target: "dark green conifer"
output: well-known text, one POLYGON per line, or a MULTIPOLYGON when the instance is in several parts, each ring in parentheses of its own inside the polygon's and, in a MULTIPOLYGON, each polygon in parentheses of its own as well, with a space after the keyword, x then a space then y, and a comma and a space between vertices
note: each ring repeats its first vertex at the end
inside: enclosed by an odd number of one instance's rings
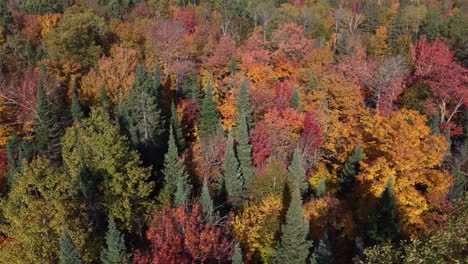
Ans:
POLYGON ((240 170, 238 161, 235 154, 233 138, 230 132, 228 137, 226 150, 225 155, 224 172, 222 180, 222 184, 226 192, 228 200, 234 207, 239 207, 244 197, 246 197, 244 183, 245 185, 244 179, 240 170))
POLYGON ((104 110, 109 114, 110 112, 111 107, 109 98, 107 94, 107 90, 105 86, 106 85, 102 85, 101 87, 100 98, 100 103, 104 110))
POLYGON ((255 172, 255 168, 252 163, 252 159, 251 157, 252 151, 252 147, 249 136, 247 120, 244 116, 240 116, 240 123, 237 131, 238 135, 238 139, 237 140, 238 144, 237 149, 237 154, 241 168, 241 172, 245 182, 244 182, 247 194, 248 193, 253 182, 255 172))
POLYGON ((201 117, 199 120, 199 128, 198 133, 201 138, 204 139, 210 138, 211 136, 216 135, 221 128, 221 123, 219 119, 220 115, 215 103, 212 92, 211 84, 209 83, 207 86, 204 99, 203 100, 201 108, 201 117))
POLYGON ((129 263, 129 256, 126 252, 126 248, 125 244, 124 235, 117 229, 115 221, 113 216, 111 215, 108 221, 108 230, 105 235, 106 247, 103 248, 101 252, 101 260, 103 264, 125 264, 129 263))
POLYGON ((316 192, 316 197, 320 197, 324 195, 326 192, 326 180, 323 178, 322 177, 319 181, 316 192))
POLYGON ((202 188, 202 191, 200 199, 200 203, 203 209, 204 216, 207 221, 212 223, 213 222, 218 218, 218 215, 214 207, 214 203, 209 191, 209 188, 206 180, 204 180, 202 188))
POLYGON ((367 32, 373 34, 380 25, 381 23, 379 7, 378 3, 374 1, 368 1, 364 3, 364 10, 363 10, 365 17, 365 19, 362 25, 365 32, 367 32))
POLYGON ((351 156, 349 157, 347 162, 345 163, 343 171, 340 178, 340 184, 339 189, 341 193, 344 193, 349 192, 353 184, 354 184, 356 175, 359 173, 360 166, 359 162, 363 160, 363 152, 361 147, 357 147, 353 152, 351 156))
POLYGON ((240 249, 239 243, 236 243, 234 251, 234 254, 232 258, 232 264, 242 264, 244 263, 243 260, 241 248, 240 249))
POLYGON ((298 91, 296 90, 295 89, 291 97, 290 106, 296 110, 301 110, 300 99, 300 95, 298 91))
POLYGON ((436 9, 434 9, 429 11, 425 19, 422 24, 421 29, 421 34, 424 34, 426 37, 428 42, 432 42, 433 41, 437 38, 441 38, 445 33, 446 30, 444 28, 445 24, 442 19, 440 10, 436 9))
POLYGON ((30 141, 20 137, 14 132, 13 135, 8 141, 6 145, 8 165, 8 169, 7 176, 8 189, 11 190, 14 188, 16 181, 16 173, 21 172, 23 166, 22 161, 25 160, 30 163, 35 153, 32 145, 30 141))
POLYGON ((79 122, 84 116, 83 110, 79 100, 77 87, 76 82, 75 82, 72 87, 72 94, 71 107, 71 111, 72 117, 75 122, 79 122))
POLYGON ((314 252, 311 258, 311 264, 332 264, 334 263, 334 259, 330 242, 329 238, 327 233, 325 233, 324 237, 321 239, 318 246, 314 252))
POLYGON ((437 113, 431 120, 430 125, 431 130, 431 134, 436 135, 440 135, 441 132, 440 127, 440 117, 437 113))
POLYGON ((248 85, 246 79, 242 84, 240 88, 239 94, 237 100, 237 109, 238 115, 239 117, 244 116, 246 119, 249 128, 251 127, 252 123, 252 112, 253 112, 251 103, 250 102, 250 98, 248 85))
POLYGON ((172 101, 171 108, 171 122, 173 129, 173 131, 176 141, 180 154, 181 153, 185 150, 186 146, 186 142, 185 138, 183 134, 182 126, 178 117, 175 104, 172 101))
POLYGON ((237 63, 235 58, 233 55, 231 58, 230 71, 230 73, 231 75, 235 73, 238 69, 237 63))
POLYGON ((82 262, 80 258, 79 254, 74 243, 70 237, 66 229, 64 227, 60 238, 60 259, 59 264, 81 264, 82 262))
POLYGON ((302 157, 301 152, 299 148, 296 148, 293 154, 293 158, 288 168, 288 175, 290 180, 293 184, 294 188, 299 188, 302 194, 307 188, 307 182, 305 182, 306 175, 306 171, 303 166, 302 163, 302 157))

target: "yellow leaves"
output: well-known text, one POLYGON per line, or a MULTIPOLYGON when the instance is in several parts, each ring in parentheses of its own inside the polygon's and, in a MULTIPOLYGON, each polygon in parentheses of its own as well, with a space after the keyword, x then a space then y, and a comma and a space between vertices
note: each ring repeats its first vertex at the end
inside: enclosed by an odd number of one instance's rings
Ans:
POLYGON ((330 184, 333 185, 337 184, 338 180, 338 178, 336 174, 330 173, 325 164, 321 162, 317 166, 317 171, 313 173, 313 176, 309 178, 308 182, 312 187, 316 189, 321 179, 325 179, 327 188, 329 188, 330 184))
POLYGON ((62 14, 57 13, 59 14, 47 14, 39 17, 38 20, 39 23, 41 27, 41 36, 43 37, 48 33, 54 28, 56 27, 60 20, 62 16, 62 14))
POLYGON ((261 64, 256 64, 248 68, 247 74, 248 78, 255 84, 255 87, 262 89, 270 88, 276 81, 277 79, 273 71, 270 66, 265 65, 261 64))
POLYGON ((388 55, 389 51, 389 48, 387 43, 388 37, 388 31, 387 27, 383 26, 381 26, 376 30, 376 34, 370 37, 369 42, 369 52, 373 57, 377 59, 381 59, 388 55))

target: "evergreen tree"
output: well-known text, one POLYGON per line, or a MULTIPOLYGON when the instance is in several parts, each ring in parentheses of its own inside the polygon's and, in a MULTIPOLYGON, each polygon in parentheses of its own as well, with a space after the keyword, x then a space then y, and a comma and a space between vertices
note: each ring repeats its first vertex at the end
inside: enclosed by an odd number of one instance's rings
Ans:
POLYGON ((67 230, 64 228, 60 237, 60 264, 80 264, 82 263, 78 252, 74 243, 68 234, 67 230))
POLYGON ((202 191, 200 199, 200 203, 203 209, 205 219, 209 222, 214 222, 218 217, 218 215, 214 207, 214 203, 209 191, 209 188, 206 180, 204 180, 202 188, 202 191))
POLYGON ((291 97, 290 106, 296 110, 301 110, 300 99, 300 95, 298 91, 296 90, 295 89, 291 97))
POLYGON ((225 154, 224 172, 222 180, 222 185, 226 191, 227 197, 229 201, 234 207, 238 207, 242 201, 245 196, 245 183, 239 167, 239 163, 237 159, 235 154, 234 145, 231 133, 228 135, 227 148, 225 154))
POLYGON ((403 13, 401 4, 397 14, 393 19, 391 22, 389 30, 389 41, 393 48, 395 48, 396 42, 398 38, 406 34, 406 30, 403 17, 403 13))
POLYGON ((344 166, 344 169, 341 175, 340 180, 340 185, 339 189, 341 193, 349 192, 353 184, 354 184, 356 175, 359 173, 360 168, 360 164, 359 164, 363 159, 363 152, 361 147, 359 146, 354 150, 352 154, 348 159, 344 166))
POLYGON ((431 134, 436 135, 440 135, 441 132, 440 127, 440 117, 437 113, 431 120, 430 125, 431 130, 431 134))
POLYGON ((212 92, 211 84, 209 83, 207 86, 204 99, 203 100, 201 108, 201 117, 199 120, 199 128, 198 133, 201 139, 206 139, 216 134, 221 129, 221 123, 219 119, 220 115, 215 103, 212 92))
POLYGON ((230 73, 231 75, 235 73, 238 69, 237 63, 235 58, 233 55, 231 58, 230 71, 230 73))
POLYGON ((365 231, 365 236, 367 245, 372 245, 384 242, 398 242, 401 237, 400 217, 399 216, 396 203, 394 196, 393 181, 391 177, 388 181, 386 188, 376 205, 372 213, 369 215, 365 231))
POLYGON ((158 61, 155 62, 153 77, 153 88, 155 92, 155 95, 159 97, 160 95, 160 91, 162 87, 161 82, 161 72, 160 67, 158 61))
POLYGON ((78 95, 77 87, 76 82, 75 82, 72 87, 72 92, 71 111, 72 117, 75 122, 77 122, 81 120, 84 116, 83 110, 80 103, 78 95))
POLYGON ((296 148, 293 154, 293 158, 291 163, 288 168, 288 173, 290 181, 293 183, 294 188, 297 188, 302 192, 300 193, 304 192, 307 188, 307 182, 305 182, 306 175, 306 171, 303 166, 302 163, 302 157, 301 152, 299 148, 296 148))
POLYGON ((244 116, 240 116, 240 123, 238 129, 238 137, 237 141, 239 144, 237 147, 237 154, 239 161, 243 178, 244 178, 244 182, 247 194, 250 190, 251 184, 253 183, 255 171, 255 167, 253 166, 251 157, 252 151, 252 147, 249 136, 247 120, 244 116))
POLYGON ((117 120, 118 125, 120 133, 128 138, 133 148, 136 149, 140 145, 138 137, 135 134, 135 129, 129 120, 129 115, 128 110, 126 106, 123 102, 120 102, 119 106, 119 110, 117 120))
POLYGON ((53 162, 56 166, 60 165, 61 161, 61 144, 60 140, 62 133, 59 123, 53 111, 52 106, 46 95, 43 85, 40 82, 38 89, 37 114, 39 118, 39 125, 36 130, 35 141, 37 150, 39 154, 43 155, 53 162))
POLYGON ((8 10, 7 1, 0 1, 0 27, 2 27, 6 29, 7 33, 10 33, 12 28, 13 18, 13 17, 12 13, 8 10))
POLYGON ((324 237, 321 239, 318 246, 314 252, 311 258, 311 264, 332 264, 334 263, 334 259, 330 243, 329 238, 327 233, 325 233, 324 237))
POLYGON ((100 104, 106 112, 107 113, 109 114, 110 112, 111 107, 109 98, 107 94, 107 90, 105 86, 106 85, 102 85, 101 87, 100 96, 100 104))
POLYGON ((375 31, 380 25, 380 18, 379 5, 377 2, 373 1, 366 1, 364 5, 364 11, 365 19, 362 25, 365 32, 367 32, 373 34, 375 31))
POLYGON ((239 117, 245 116, 249 129, 251 127, 252 123, 252 111, 253 113, 251 102, 250 104, 250 99, 248 85, 246 79, 242 84, 240 88, 239 94, 237 100, 237 110, 239 117))
POLYGON ((455 181, 453 185, 450 189, 450 198, 453 199, 462 199, 465 197, 466 189, 468 181, 467 177, 465 176, 461 170, 461 165, 457 163, 456 163, 452 166, 451 173, 455 179, 455 181))
POLYGON ((422 24, 421 29, 421 34, 422 34, 426 35, 427 41, 430 42, 434 41, 437 38, 441 38, 444 34, 446 30, 444 30, 444 23, 442 19, 440 10, 435 9, 429 11, 425 19, 422 24))
POLYGON ((234 251, 234 254, 232 258, 232 264, 242 264, 244 263, 243 260, 241 248, 240 249, 239 243, 236 243, 234 251))
POLYGON ((124 239, 124 235, 120 233, 116 226, 115 221, 113 216, 111 215, 108 221, 108 230, 105 235, 106 247, 102 249, 101 256, 101 260, 103 264, 125 264, 129 263, 129 257, 126 253, 126 248, 124 239))
POLYGON ((185 170, 184 164, 178 157, 178 153, 176 144, 172 129, 170 130, 168 151, 165 155, 164 164, 164 169, 161 171, 164 176, 164 186, 159 198, 162 204, 169 206, 170 205, 179 205, 187 200, 190 196, 192 192, 192 187, 189 176, 185 170))
POLYGON ((179 152, 182 153, 186 148, 186 142, 185 138, 183 134, 182 126, 178 117, 175 104, 172 101, 171 108, 171 123, 173 128, 173 132, 175 137, 179 152))
POLYGON ((34 151, 31 142, 18 136, 15 132, 13 135, 8 141, 6 145, 8 165, 7 180, 9 190, 13 189, 16 183, 16 173, 21 172, 23 166, 22 162, 24 158, 28 162, 30 162, 34 155, 34 151))
POLYGON ((316 197, 320 197, 324 195, 326 192, 326 182, 324 178, 321 178, 318 184, 316 192, 316 197))
POLYGON ((305 264, 307 257, 309 254, 309 250, 312 245, 311 241, 306 240, 309 233, 309 222, 304 218, 302 206, 302 201, 299 190, 296 187, 292 192, 291 200, 286 216, 285 224, 282 225, 281 230, 282 233, 280 243, 276 253, 276 257, 277 263, 300 264, 305 264))

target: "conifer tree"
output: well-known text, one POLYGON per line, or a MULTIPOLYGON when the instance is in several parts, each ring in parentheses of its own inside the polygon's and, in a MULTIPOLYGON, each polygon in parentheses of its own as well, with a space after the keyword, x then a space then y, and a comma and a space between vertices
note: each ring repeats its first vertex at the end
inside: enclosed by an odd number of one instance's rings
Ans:
POLYGON ((190 197, 193 188, 190 182, 189 176, 185 170, 184 165, 182 161, 178 159, 178 153, 176 143, 172 130, 171 128, 169 138, 169 146, 168 151, 165 155, 164 164, 164 169, 161 171, 164 176, 164 186, 159 198, 162 203, 167 206, 172 205, 179 205, 184 202, 190 197))
POLYGON ((363 25, 364 31, 373 34, 375 31, 380 25, 380 17, 379 6, 377 2, 371 1, 367 1, 369 2, 365 2, 363 12, 364 10, 365 18, 363 25))
POLYGON ((309 222, 304 218, 302 206, 302 201, 299 190, 296 187, 292 192, 291 202, 290 202, 286 216, 285 224, 282 225, 281 230, 282 233, 279 247, 276 252, 276 257, 277 263, 300 264, 305 264, 307 257, 309 254, 309 250, 312 245, 311 241, 306 240, 309 233, 309 222))
POLYGON ((430 125, 431 130, 431 134, 436 135, 440 135, 441 132, 440 127, 440 117, 437 113, 431 120, 430 125))
POLYGON ((22 162, 24 158, 27 162, 31 161, 35 153, 31 142, 30 141, 20 137, 14 132, 13 135, 8 141, 6 145, 8 165, 7 180, 9 190, 13 189, 15 185, 16 181, 16 173, 21 172, 23 166, 22 162))
POLYGON ((71 112, 73 120, 76 122, 80 121, 84 116, 83 110, 79 100, 77 87, 76 82, 75 82, 72 87, 72 93, 71 108, 71 112))
POLYGON ((103 85, 101 86, 100 97, 100 104, 105 111, 109 114, 110 112, 111 107, 110 102, 105 85, 103 85))
POLYGON ((401 237, 400 217, 397 208, 396 202, 394 197, 393 180, 391 177, 388 181, 386 188, 376 205, 372 213, 369 215, 365 231, 366 232, 365 236, 367 245, 372 245, 384 242, 398 242, 401 237))
POLYGON ((211 84, 209 83, 207 86, 204 99, 203 98, 201 109, 201 117, 199 120, 199 129, 198 134, 202 139, 206 139, 216 134, 221 129, 221 123, 219 119, 220 115, 215 103, 212 92, 211 84))
POLYGON ((108 230, 105 235, 106 247, 102 249, 101 254, 101 260, 103 264, 125 264, 129 263, 129 257, 126 253, 126 248, 124 239, 124 235, 120 233, 116 226, 115 221, 113 216, 111 215, 108 221, 108 230))
POLYGON ((293 154, 293 158, 291 163, 288 168, 288 172, 289 178, 293 184, 295 188, 299 188, 300 191, 303 192, 307 189, 307 182, 305 182, 306 175, 306 171, 303 166, 302 163, 302 156, 299 148, 296 148, 293 154))
POLYGON ((363 159, 363 152, 361 147, 359 145, 353 152, 344 166, 344 169, 340 178, 340 186, 339 188, 341 193, 349 192, 353 184, 354 184, 356 175, 359 173, 360 166, 359 164, 363 159))
POLYGON ((300 95, 298 91, 296 90, 295 89, 291 97, 290 106, 296 110, 301 110, 300 101, 300 95))
POLYGON ((242 264, 244 263, 243 260, 241 248, 240 249, 239 243, 236 243, 234 251, 234 254, 232 258, 232 264, 242 264))
POLYGON ((244 116, 240 116, 240 123, 238 129, 238 138, 237 140, 239 144, 237 147, 237 153, 240 165, 246 191, 248 193, 251 185, 253 181, 255 172, 255 168, 252 163, 252 156, 251 158, 252 151, 252 147, 249 136, 247 120, 244 116))
POLYGON ((156 61, 155 63, 153 77, 153 88, 156 96, 159 97, 160 95, 160 91, 162 86, 161 83, 161 72, 160 67, 158 62, 156 61))
POLYGON ((139 144, 139 139, 135 134, 135 129, 132 124, 131 124, 129 119, 130 119, 127 107, 126 106, 123 102, 120 102, 119 106, 119 110, 117 120, 118 125, 120 133, 128 138, 131 144, 134 149, 138 148, 139 144))
POLYGON ((239 163, 236 157, 234 147, 233 139, 231 133, 230 133, 228 137, 226 150, 225 154, 225 158, 223 179, 222 186, 224 186, 229 202, 235 207, 238 207, 245 196, 245 183, 239 167, 239 163))
POLYGON ((202 188, 202 191, 200 199, 200 203, 203 209, 204 216, 207 221, 210 222, 214 222, 218 217, 218 215, 214 207, 214 203, 209 191, 209 188, 206 180, 204 180, 202 188))
POLYGON ((326 192, 326 182, 324 178, 321 178, 318 184, 316 192, 316 197, 320 197, 324 195, 326 192))
POLYGON ((329 238, 327 233, 326 232, 324 236, 320 241, 318 246, 315 250, 311 258, 311 264, 332 264, 334 263, 334 259, 331 247, 329 238))
POLYGON ((81 264, 82 262, 80 258, 79 254, 74 243, 68 234, 67 230, 64 228, 60 237, 60 264, 81 264))
POLYGON ((246 79, 242 84, 240 88, 239 94, 237 100, 237 110, 239 117, 245 116, 247 123, 249 127, 250 128, 252 124, 252 112, 253 112, 251 103, 250 102, 250 98, 248 86, 246 79))
POLYGON ((230 71, 230 73, 231 75, 235 73, 238 69, 237 63, 235 58, 233 55, 231 58, 230 71))
POLYGON ((186 141, 184 137, 182 127, 179 119, 177 113, 175 104, 172 101, 171 108, 171 122, 173 130, 174 135, 175 137, 179 152, 181 153, 185 150, 186 146, 186 141))
POLYGON ((61 162, 61 145, 60 140, 62 133, 59 123, 53 111, 52 106, 46 95, 43 85, 40 82, 38 89, 37 113, 39 120, 39 125, 36 130, 35 142, 38 153, 45 156, 50 160, 53 161, 54 165, 59 166, 61 162))

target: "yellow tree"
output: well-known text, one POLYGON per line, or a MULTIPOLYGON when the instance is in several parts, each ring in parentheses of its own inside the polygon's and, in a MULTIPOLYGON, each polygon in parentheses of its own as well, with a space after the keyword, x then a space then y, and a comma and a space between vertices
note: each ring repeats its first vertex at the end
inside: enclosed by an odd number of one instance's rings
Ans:
POLYGON ((376 31, 375 35, 371 36, 369 42, 369 52, 374 58, 379 59, 383 59, 389 53, 388 40, 388 29, 384 26, 380 26, 376 31))

